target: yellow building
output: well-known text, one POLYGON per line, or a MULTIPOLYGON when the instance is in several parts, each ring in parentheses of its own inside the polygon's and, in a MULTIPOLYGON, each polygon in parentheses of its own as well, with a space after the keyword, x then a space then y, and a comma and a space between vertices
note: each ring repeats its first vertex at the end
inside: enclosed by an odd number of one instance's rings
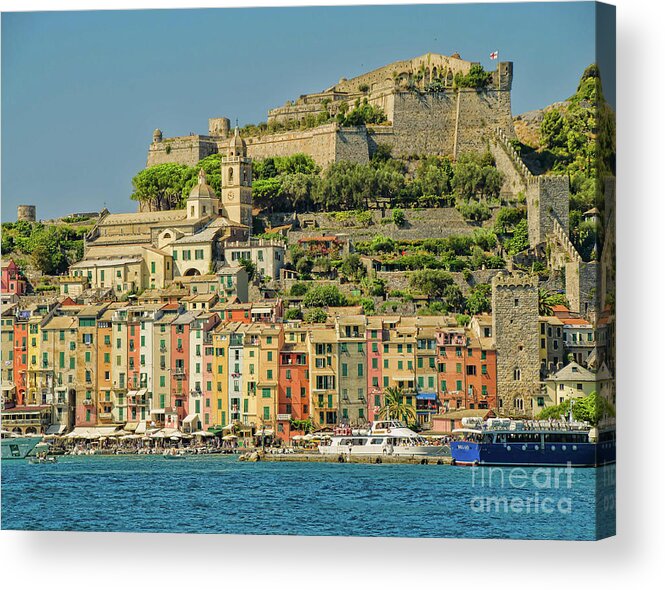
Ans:
POLYGON ((311 326, 308 339, 309 351, 309 365, 312 417, 314 422, 322 427, 335 425, 338 421, 339 403, 339 395, 337 387, 337 376, 339 359, 338 355, 337 336, 332 326, 321 324, 311 326))
POLYGON ((598 372, 594 373, 573 361, 552 375, 545 381, 547 397, 545 406, 555 405, 585 397, 594 391, 611 402, 615 404, 614 383, 611 373, 603 363, 598 372))
POLYGON ((112 364, 112 318, 115 310, 112 308, 107 308, 98 319, 97 326, 97 362, 96 379, 97 385, 96 389, 97 393, 97 415, 98 423, 103 424, 109 424, 113 422, 112 374, 113 365, 112 364))
POLYGON ((228 349, 227 345, 228 339, 222 337, 223 324, 219 324, 213 329, 212 336, 212 344, 214 353, 213 360, 212 383, 213 392, 211 399, 210 424, 220 427, 225 427, 228 423, 228 418, 229 414, 228 405, 228 383, 226 367, 226 361, 228 349))
POLYGON ((259 372, 257 384, 256 405, 256 424, 257 431, 264 428, 272 434, 276 433, 278 403, 279 354, 283 344, 283 330, 276 325, 255 323, 253 327, 252 336, 258 332, 259 372))

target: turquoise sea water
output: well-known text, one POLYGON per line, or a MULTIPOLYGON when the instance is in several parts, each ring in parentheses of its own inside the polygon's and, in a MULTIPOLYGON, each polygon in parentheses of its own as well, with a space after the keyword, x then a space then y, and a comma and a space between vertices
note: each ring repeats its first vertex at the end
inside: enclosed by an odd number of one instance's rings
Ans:
POLYGON ((615 533, 612 490, 614 467, 572 470, 568 475, 560 472, 555 486, 555 470, 476 468, 444 466, 339 464, 333 463, 243 463, 234 457, 204 456, 171 461, 158 456, 62 457, 54 465, 33 465, 23 461, 5 461, 2 465, 2 529, 258 534, 545 539, 593 539, 615 533))

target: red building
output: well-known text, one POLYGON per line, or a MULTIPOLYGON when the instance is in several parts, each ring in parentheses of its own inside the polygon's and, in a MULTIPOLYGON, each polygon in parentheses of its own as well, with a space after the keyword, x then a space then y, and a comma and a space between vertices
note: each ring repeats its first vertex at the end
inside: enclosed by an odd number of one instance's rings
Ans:
POLYGON ((5 293, 22 296, 27 292, 27 281, 16 264, 12 259, 2 261, 1 268, 0 290, 4 295, 5 293))
POLYGON ((16 388, 17 404, 22 406, 25 402, 26 383, 27 367, 27 350, 28 328, 28 321, 31 314, 27 311, 19 311, 14 324, 14 342, 13 369, 14 381, 16 388))
POLYGON ((304 331, 295 328, 292 333, 288 327, 285 332, 285 342, 279 356, 278 398, 277 421, 277 437, 288 442, 292 436, 306 434, 302 431, 293 429, 291 425, 291 420, 308 420, 310 416, 310 393, 307 345, 300 339, 301 333, 304 337, 304 331), (289 338, 293 334, 293 339, 289 338))
POLYGON ((436 333, 439 389, 439 398, 444 412, 453 410, 494 409, 497 405, 496 352, 490 338, 480 338, 473 332, 463 328, 449 328, 436 333))

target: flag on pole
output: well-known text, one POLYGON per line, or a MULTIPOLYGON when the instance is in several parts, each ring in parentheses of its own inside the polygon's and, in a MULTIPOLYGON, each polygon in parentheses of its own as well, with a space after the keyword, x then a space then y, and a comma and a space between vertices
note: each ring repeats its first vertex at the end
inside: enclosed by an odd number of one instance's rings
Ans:
POLYGON ((499 55, 498 49, 497 51, 492 51, 494 52, 490 53, 490 59, 495 60, 497 60, 499 55))

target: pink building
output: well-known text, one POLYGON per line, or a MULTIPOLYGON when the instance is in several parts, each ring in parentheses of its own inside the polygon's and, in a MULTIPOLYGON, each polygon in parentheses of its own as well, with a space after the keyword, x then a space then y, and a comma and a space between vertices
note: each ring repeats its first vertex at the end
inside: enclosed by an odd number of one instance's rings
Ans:
POLYGON ((383 362, 382 358, 383 338, 383 328, 381 320, 369 317, 366 331, 367 341, 367 401, 367 412, 368 420, 371 421, 378 419, 378 412, 383 403, 382 391, 383 387, 383 362))
POLYGON ((27 291, 27 281, 16 264, 12 259, 2 261, 1 268, 0 290, 3 294, 24 295, 27 291))

